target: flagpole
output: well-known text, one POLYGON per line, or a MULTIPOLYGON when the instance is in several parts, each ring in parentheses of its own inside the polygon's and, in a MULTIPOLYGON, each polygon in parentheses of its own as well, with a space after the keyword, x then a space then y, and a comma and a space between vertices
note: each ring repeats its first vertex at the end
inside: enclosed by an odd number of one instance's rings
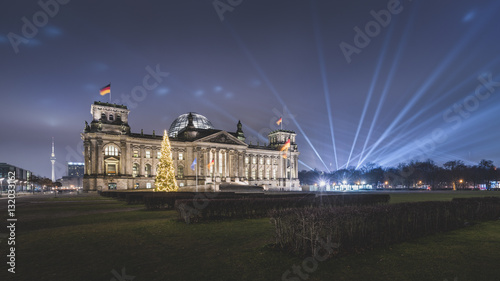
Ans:
MULTIPOLYGON (((195 167, 196 181, 196 192, 198 192, 198 176, 197 169, 198 171, 197 165, 198 167, 197 160, 196 163, 195 167)), ((196 161, 197 159, 195 158, 196 161)))
MULTIPOLYGON (((109 103, 111 103, 111 94, 112 94, 110 89, 109 95, 110 93, 109 99, 109 103)), ((110 83, 109 84, 110 86, 110 83)))

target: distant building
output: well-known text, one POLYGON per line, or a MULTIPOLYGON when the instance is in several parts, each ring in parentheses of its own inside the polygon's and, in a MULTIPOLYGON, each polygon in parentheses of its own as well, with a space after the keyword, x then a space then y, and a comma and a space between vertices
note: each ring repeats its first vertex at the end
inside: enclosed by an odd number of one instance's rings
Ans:
POLYGON ((70 177, 82 177, 83 179, 84 171, 84 163, 80 162, 68 162, 67 165, 68 171, 67 175, 70 177))
POLYGON ((32 172, 28 170, 24 169, 5 163, 0 163, 0 187, 3 193, 8 189, 8 183, 7 181, 9 176, 9 172, 15 172, 15 179, 16 191, 26 191, 31 190, 31 185, 30 181, 32 176, 32 172))
POLYGON ((84 164, 85 163, 77 162, 69 162, 68 161, 67 166, 68 171, 67 172, 68 176, 64 176, 58 181, 62 184, 61 188, 64 189, 82 189, 83 187, 84 164))
MULTIPOLYGON (((169 131, 177 182, 181 190, 218 190, 219 185, 223 183, 258 185, 263 186, 267 189, 292 190, 300 190, 298 175, 298 152, 295 140, 296 136, 294 131, 278 130, 268 134, 269 145, 246 144, 241 122, 238 122, 236 133, 215 129, 210 121, 202 115, 190 112, 179 116, 171 125, 169 131), (279 151, 289 139, 291 147, 284 152, 279 151), (196 165, 191 169, 192 163, 196 158, 196 165)), ((83 190, 90 191, 117 189, 154 188, 155 177, 160 155, 162 136, 154 134, 132 133, 128 121, 129 111, 126 106, 99 102, 95 102, 91 107, 92 121, 90 125, 86 122, 85 130, 81 135, 84 145, 85 168, 83 182, 83 190)))

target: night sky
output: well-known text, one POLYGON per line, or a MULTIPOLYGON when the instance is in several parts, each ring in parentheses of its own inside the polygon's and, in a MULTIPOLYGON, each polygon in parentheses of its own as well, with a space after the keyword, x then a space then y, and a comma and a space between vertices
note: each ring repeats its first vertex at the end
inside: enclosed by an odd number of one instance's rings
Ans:
POLYGON ((56 178, 65 175, 66 161, 83 161, 80 134, 84 128, 84 121, 91 121, 90 106, 95 101, 109 101, 109 96, 100 97, 99 89, 111 82, 111 102, 128 105, 131 110, 129 123, 133 132, 162 133, 178 115, 191 111, 204 115, 219 129, 234 131, 240 119, 248 142, 264 144, 268 132, 280 128, 274 122, 282 116, 285 128, 296 131, 300 154, 300 169, 334 170, 348 166, 360 167, 369 162, 387 166, 412 160, 433 159, 438 165, 450 160, 461 160, 470 165, 486 158, 500 164, 499 138, 500 82, 500 4, 499 0, 479 1, 387 1, 364 0, 322 1, 289 0, 275 1, 254 0, 113 1, 60 1, 57 10, 51 5, 49 16, 36 1, 6 1, 0 3, 0 94, 0 161, 31 170, 36 174, 50 177, 51 137, 55 138, 57 163, 56 178), (162 73, 145 94, 137 94, 149 69, 162 73))

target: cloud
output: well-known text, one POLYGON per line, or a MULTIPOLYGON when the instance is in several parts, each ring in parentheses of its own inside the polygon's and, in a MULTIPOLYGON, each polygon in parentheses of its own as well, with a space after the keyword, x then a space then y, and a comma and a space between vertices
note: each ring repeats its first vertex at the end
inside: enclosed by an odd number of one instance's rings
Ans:
POLYGON ((166 87, 159 87, 155 92, 156 95, 159 96, 164 96, 168 94, 169 92, 170 94, 170 89, 166 87))

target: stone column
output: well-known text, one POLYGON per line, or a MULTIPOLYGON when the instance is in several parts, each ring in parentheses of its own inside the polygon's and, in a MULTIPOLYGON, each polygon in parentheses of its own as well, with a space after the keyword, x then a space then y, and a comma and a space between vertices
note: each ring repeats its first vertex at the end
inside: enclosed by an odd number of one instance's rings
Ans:
POLYGON ((85 169, 84 174, 87 175, 91 174, 90 157, 90 143, 88 140, 84 140, 84 162, 85 166, 84 167, 85 169))
POLYGON ((143 176, 145 173, 145 165, 144 161, 145 151, 144 145, 140 145, 139 150, 139 159, 140 167, 138 172, 138 176, 143 176))
POLYGON ((120 144, 120 167, 119 171, 120 175, 124 175, 127 174, 128 170, 127 168, 128 158, 128 153, 127 148, 126 141, 121 141, 120 144))
POLYGON ((104 174, 103 167, 103 160, 102 143, 102 139, 98 139, 96 143, 96 153, 97 169, 97 173, 100 174, 104 174))

